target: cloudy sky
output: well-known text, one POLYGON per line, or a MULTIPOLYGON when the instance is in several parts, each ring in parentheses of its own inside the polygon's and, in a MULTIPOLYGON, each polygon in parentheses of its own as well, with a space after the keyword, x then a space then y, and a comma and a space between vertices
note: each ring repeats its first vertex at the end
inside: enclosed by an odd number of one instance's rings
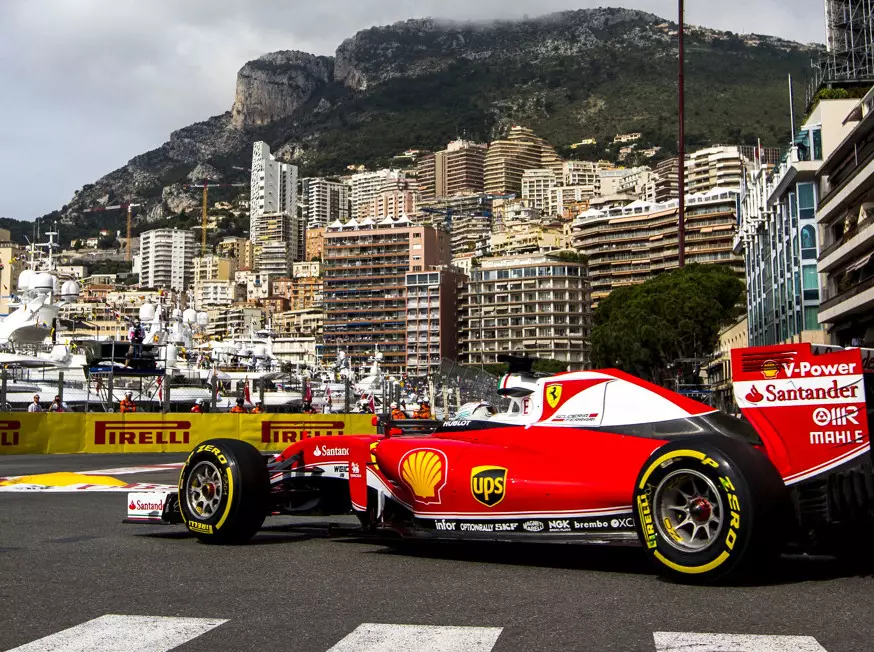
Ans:
MULTIPOLYGON (((322 0, 9 0, 0 2, 0 215, 28 220, 64 205, 75 190, 165 141, 171 131, 231 108, 236 72, 246 61, 271 50, 296 49, 331 55, 338 44, 359 29, 409 18, 430 16, 458 19, 513 18, 606 4, 647 10, 672 19, 676 14, 676 0, 322 0)), ((688 22, 739 32, 767 33, 806 42, 823 41, 823 0, 692 0, 686 3, 688 22)))

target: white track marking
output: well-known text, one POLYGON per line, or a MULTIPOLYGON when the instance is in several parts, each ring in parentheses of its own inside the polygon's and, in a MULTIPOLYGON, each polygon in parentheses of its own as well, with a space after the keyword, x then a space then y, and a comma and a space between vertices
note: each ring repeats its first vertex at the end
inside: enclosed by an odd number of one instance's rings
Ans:
POLYGON ((227 621, 221 619, 110 615, 100 617, 13 649, 7 652, 166 652, 213 629, 227 621))
POLYGON ((328 652, 394 652, 401 650, 408 652, 491 652, 503 628, 487 627, 428 626, 364 623, 328 650, 328 652))
POLYGON ((653 632, 657 652, 827 652, 814 637, 808 636, 759 635, 747 635, 708 633, 676 632, 653 632))

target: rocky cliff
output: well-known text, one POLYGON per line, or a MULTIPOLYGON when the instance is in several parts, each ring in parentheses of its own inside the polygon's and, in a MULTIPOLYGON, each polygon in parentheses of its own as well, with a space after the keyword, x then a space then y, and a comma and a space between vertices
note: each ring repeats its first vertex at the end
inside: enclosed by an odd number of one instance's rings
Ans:
MULTIPOLYGON (((83 222, 83 206, 139 199, 147 205, 136 218, 145 223, 198 206, 198 197, 182 187, 199 176, 246 182, 253 140, 266 140, 278 155, 302 165, 302 174, 340 173, 350 164, 382 165, 408 147, 435 148, 460 135, 486 141, 514 122, 524 123, 561 148, 586 137, 609 143, 616 132, 643 131, 645 144, 662 145, 666 153, 674 149, 676 25, 648 13, 622 9, 595 9, 559 13, 531 20, 465 24, 423 18, 365 30, 340 44, 334 58, 293 51, 272 52, 246 64, 239 72, 231 111, 174 132, 163 146, 131 159, 125 166, 82 188, 56 216, 70 227, 83 222)), ((689 109, 687 131, 691 147, 718 142, 786 142, 784 80, 790 71, 800 80, 811 56, 810 47, 767 36, 743 36, 701 28, 691 28, 688 37, 687 93, 689 109)), ((587 153, 599 158, 616 154, 608 148, 587 153)))

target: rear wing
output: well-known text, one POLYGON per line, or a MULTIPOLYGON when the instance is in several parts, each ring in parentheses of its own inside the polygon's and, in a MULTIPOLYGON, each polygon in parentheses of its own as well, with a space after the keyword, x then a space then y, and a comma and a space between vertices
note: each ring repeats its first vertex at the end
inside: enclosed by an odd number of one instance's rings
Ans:
POLYGON ((870 452, 864 373, 866 359, 874 365, 874 352, 867 350, 868 356, 863 359, 863 350, 856 348, 846 349, 802 343, 732 350, 732 375, 735 400, 740 409, 762 438, 768 454, 787 484, 793 484, 828 472, 870 452))

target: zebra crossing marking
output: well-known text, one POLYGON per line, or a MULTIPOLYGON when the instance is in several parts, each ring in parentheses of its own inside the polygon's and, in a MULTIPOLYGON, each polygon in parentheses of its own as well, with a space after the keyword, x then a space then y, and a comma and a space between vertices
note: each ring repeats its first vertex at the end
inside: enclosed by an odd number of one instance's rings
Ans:
POLYGON ((363 623, 327 651, 330 652, 395 652, 400 649, 409 652, 490 652, 503 630, 499 627, 433 626, 363 623))
POLYGON ((15 648, 7 652, 168 652, 228 621, 222 619, 116 615, 108 614, 15 648))
POLYGON ((654 632, 653 635, 657 652, 827 652, 813 636, 757 635, 724 634, 718 633, 669 632, 654 632))

